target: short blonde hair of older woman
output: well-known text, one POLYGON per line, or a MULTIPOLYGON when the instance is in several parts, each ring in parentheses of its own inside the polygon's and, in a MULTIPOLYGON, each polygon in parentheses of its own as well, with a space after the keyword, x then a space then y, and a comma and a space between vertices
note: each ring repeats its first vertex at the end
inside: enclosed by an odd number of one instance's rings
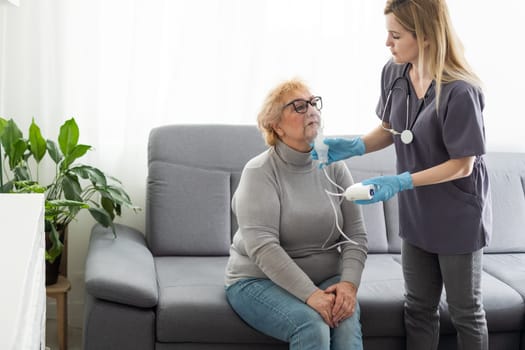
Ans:
POLYGON ((269 92, 257 117, 258 126, 267 145, 271 146, 275 146, 279 137, 275 131, 274 126, 279 123, 282 117, 283 107, 292 92, 301 91, 299 92, 310 91, 309 87, 299 78, 294 78, 289 80, 282 82, 269 92))

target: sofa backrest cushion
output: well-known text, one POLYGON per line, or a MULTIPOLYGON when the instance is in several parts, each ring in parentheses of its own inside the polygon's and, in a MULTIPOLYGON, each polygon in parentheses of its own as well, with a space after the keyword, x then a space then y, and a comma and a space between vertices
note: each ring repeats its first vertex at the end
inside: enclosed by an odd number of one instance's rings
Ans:
MULTIPOLYGON (((382 253, 386 252, 395 253, 400 253, 401 240, 398 234, 397 196, 388 201, 362 206, 366 226, 368 234, 368 244, 370 253, 382 253)), ((395 166, 395 154, 393 146, 385 149, 362 156, 353 157, 345 161, 352 175, 355 182, 360 182, 368 178, 383 175, 391 175, 396 173, 395 166)), ((340 137, 355 137, 358 135, 344 135, 340 137)))
POLYGON ((150 241, 156 255, 193 255, 198 254, 213 255, 222 254, 228 249, 229 243, 230 213, 230 176, 228 172, 210 169, 203 169, 155 161, 150 164, 148 183, 149 190, 147 199, 149 211, 148 226, 148 232, 163 232, 167 234, 149 235, 150 241))
POLYGON ((495 152, 487 154, 486 159, 491 188, 493 224, 493 233, 491 241, 484 251, 488 253, 513 252, 525 252, 525 154, 495 152))
POLYGON ((237 223, 232 224, 231 203, 231 196, 237 185, 244 164, 255 155, 267 148, 256 126, 202 125, 172 125, 155 128, 150 132, 148 151, 148 177, 146 201, 146 239, 151 250, 155 256, 172 255, 227 255, 233 231, 237 223))

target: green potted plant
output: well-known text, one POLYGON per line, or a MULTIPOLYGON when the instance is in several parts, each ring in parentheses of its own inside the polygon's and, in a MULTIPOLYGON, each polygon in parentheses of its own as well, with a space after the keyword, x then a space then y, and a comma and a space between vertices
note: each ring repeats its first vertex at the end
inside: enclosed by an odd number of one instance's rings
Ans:
MULTIPOLYGON (((74 118, 69 119, 60 127, 57 142, 44 138, 39 128, 33 119, 26 139, 13 119, 7 120, 0 117, 0 193, 41 193, 45 194, 46 267, 59 264, 63 248, 63 233, 81 210, 86 209, 96 221, 105 227, 112 227, 115 234, 113 219, 121 215, 123 207, 137 210, 119 181, 93 166, 77 163, 78 159, 84 156, 93 146, 78 143, 79 137, 79 128, 74 118), (49 155, 55 170, 53 178, 47 183, 42 183, 39 173, 43 162, 49 155)), ((48 276, 46 270, 46 285, 54 283, 57 276, 48 276)))

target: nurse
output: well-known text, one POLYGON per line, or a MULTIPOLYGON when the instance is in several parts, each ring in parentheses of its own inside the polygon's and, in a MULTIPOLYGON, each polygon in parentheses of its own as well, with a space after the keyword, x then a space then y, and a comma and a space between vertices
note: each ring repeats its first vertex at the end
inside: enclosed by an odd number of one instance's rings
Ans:
POLYGON ((484 98, 479 80, 466 61, 460 43, 453 30, 445 0, 388 0, 384 11, 387 31, 386 43, 393 57, 383 67, 381 79, 381 94, 376 111, 381 123, 366 135, 354 139, 332 138, 323 141, 329 146, 328 163, 376 151, 394 144, 397 158, 397 175, 382 176, 365 180, 362 184, 373 184, 377 188, 373 200, 356 202, 362 204, 386 201, 398 193, 400 234, 402 241, 402 264, 405 282, 405 323, 407 335, 407 350, 437 349, 439 340, 439 300, 444 285, 452 321, 457 331, 458 349, 488 349, 488 334, 481 293, 482 249, 489 242, 491 230, 491 206, 488 177, 483 156, 485 152, 485 137, 483 117, 484 98))

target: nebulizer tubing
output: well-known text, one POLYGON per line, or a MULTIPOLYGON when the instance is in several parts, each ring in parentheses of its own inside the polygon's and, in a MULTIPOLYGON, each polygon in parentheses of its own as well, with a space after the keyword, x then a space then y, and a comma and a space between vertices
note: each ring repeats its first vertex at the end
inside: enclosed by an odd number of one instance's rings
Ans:
MULTIPOLYGON (((335 221, 330 231, 330 234, 321 247, 321 248, 325 250, 329 250, 337 247, 344 244, 351 243, 359 246, 359 243, 349 238, 344 232, 340 226, 338 219, 337 211, 334 203, 331 196, 340 196, 341 198, 338 203, 339 206, 344 199, 345 189, 341 186, 334 182, 329 176, 326 169, 323 165, 322 169, 328 181, 338 189, 342 191, 341 193, 337 193, 331 192, 326 189, 325 190, 334 213, 335 221), (335 225, 339 233, 347 241, 341 241, 334 244, 328 247, 325 247, 327 243, 333 235, 335 225)), ((323 131, 322 127, 320 127, 317 134, 316 138, 314 142, 314 147, 317 152, 319 161, 323 164, 327 162, 328 146, 323 142, 324 138, 323 131)))
POLYGON ((325 167, 323 167, 323 171, 328 181, 334 185, 339 189, 343 191, 342 193, 337 193, 331 192, 325 189, 325 193, 327 194, 328 198, 333 210, 335 219, 334 225, 335 225, 339 233, 346 241, 338 242, 328 247, 325 246, 331 237, 334 231, 332 225, 331 233, 323 244, 321 248, 328 250, 332 249, 344 244, 351 243, 359 246, 359 243, 353 240, 346 235, 340 226, 338 219, 337 211, 334 203, 331 196, 339 196, 341 197, 338 203, 339 206, 344 199, 343 197, 345 189, 339 185, 334 182, 328 175, 325 167))

